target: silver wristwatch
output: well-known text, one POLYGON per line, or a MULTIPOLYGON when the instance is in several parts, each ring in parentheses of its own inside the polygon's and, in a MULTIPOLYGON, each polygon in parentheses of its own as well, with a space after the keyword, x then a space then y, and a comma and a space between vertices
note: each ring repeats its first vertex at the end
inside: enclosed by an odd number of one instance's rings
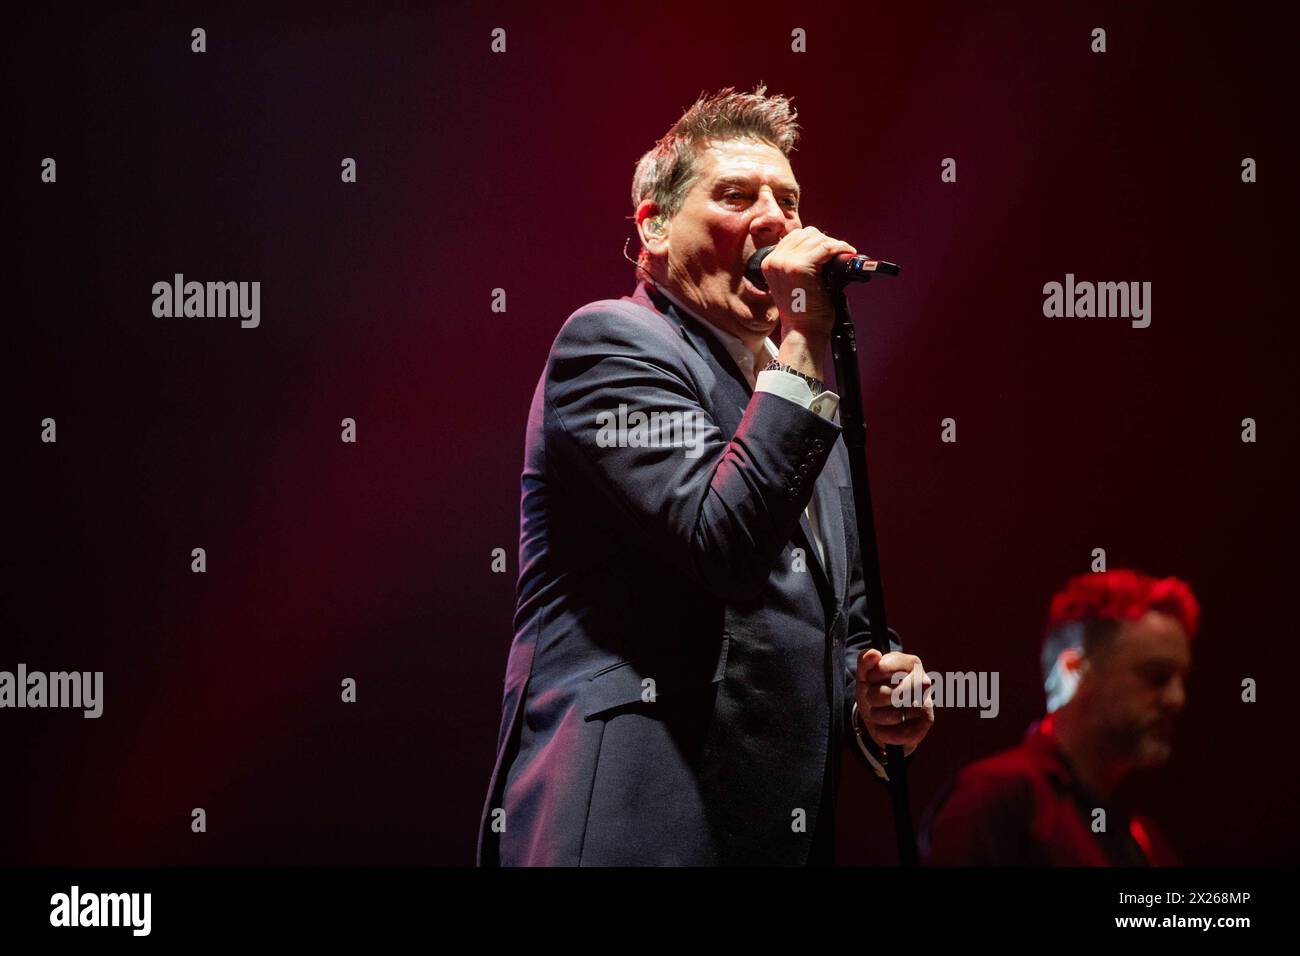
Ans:
POLYGON ((814 396, 821 394, 825 390, 825 383, 821 380, 797 370, 789 365, 774 359, 765 367, 764 371, 784 371, 794 374, 805 381, 814 396))

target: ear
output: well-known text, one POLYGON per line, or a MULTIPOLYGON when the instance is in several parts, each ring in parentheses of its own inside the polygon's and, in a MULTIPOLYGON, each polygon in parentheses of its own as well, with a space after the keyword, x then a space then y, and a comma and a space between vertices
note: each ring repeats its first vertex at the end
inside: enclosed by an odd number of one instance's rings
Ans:
POLYGON ((670 230, 670 222, 655 202, 648 199, 642 202, 636 211, 636 220, 638 231, 643 245, 652 256, 666 255, 669 247, 668 237, 670 230))
POLYGON ((1051 713, 1068 703, 1073 697, 1083 676, 1087 670, 1088 662, 1078 648, 1068 647, 1060 653, 1045 683, 1047 712, 1051 713))

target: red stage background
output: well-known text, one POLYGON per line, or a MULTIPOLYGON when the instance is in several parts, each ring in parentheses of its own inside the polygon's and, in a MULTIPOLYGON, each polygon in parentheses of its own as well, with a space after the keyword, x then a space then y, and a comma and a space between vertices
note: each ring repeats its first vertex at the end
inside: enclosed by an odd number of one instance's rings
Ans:
MULTIPOLYGON (((1036 654, 1048 596, 1102 546, 1110 563, 1189 580, 1205 608, 1175 760, 1133 788, 1189 864, 1283 863, 1296 855, 1294 551, 1296 16, 1287 4, 1255 4, 1209 17, 1147 3, 1031 4, 491 4, 424 10, 395 5, 231 13, 163 7, 81 16, 24 10, 9 31, 10 140, 2 160, 10 190, 9 396, 1 419, 11 491, 0 669, 103 670, 105 715, 6 709, 3 864, 376 863, 468 865, 492 761, 514 601, 522 436, 531 392, 557 328, 582 303, 631 291, 633 269, 624 259, 634 162, 702 91, 758 84, 793 97, 805 133, 792 165, 805 190, 804 221, 904 266, 902 278, 854 292, 890 620, 931 669, 1000 671, 1001 715, 943 711, 911 774, 917 812, 959 765, 1013 743, 1042 709, 1036 654), (1083 280, 1152 281, 1152 323, 1043 317, 1041 287, 1070 273, 1083 280), (178 273, 200 280, 261 280, 261 322, 153 317, 151 285, 178 273), (208 833, 190 832, 191 808, 207 809, 208 833), (956 419, 958 442, 940 443, 940 419, 956 419), (343 157, 357 159, 358 182, 339 182, 343 157), (1240 702, 1243 678, 1258 681, 1259 703, 1240 702), (339 441, 342 418, 357 420, 358 442, 339 441), (357 703, 339 702, 344 677, 357 679, 357 703), (207 30, 207 53, 189 51, 193 27, 207 30), (57 444, 39 441, 43 418, 57 420, 57 444), (57 184, 39 181, 44 157, 57 160, 57 184), (189 571, 194 547, 207 549, 207 573, 189 571), (957 159, 958 182, 940 182, 943 158, 957 159), (1107 30, 1107 53, 1090 52, 1093 28, 1107 30), (1243 158, 1258 161, 1258 183, 1242 183, 1243 158), (493 28, 507 30, 507 52, 490 52, 493 28), (506 549, 508 572, 491 572, 492 549, 506 549), (807 53, 790 51, 794 28, 807 30, 807 53), (1245 417, 1257 420, 1258 442, 1240 440, 1245 417), (490 311, 494 288, 507 290, 507 312, 490 311)), ((841 791, 839 862, 892 862, 886 793, 852 763, 841 791)))

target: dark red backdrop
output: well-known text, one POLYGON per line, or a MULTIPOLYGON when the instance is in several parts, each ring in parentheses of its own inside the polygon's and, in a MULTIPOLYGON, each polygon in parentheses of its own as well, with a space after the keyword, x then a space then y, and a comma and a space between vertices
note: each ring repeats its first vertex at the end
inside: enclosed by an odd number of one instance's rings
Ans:
MULTIPOLYGON (((1136 787, 1189 863, 1283 862, 1297 851, 1294 751, 1294 400, 1295 18, 1283 5, 1255 4, 1216 19, 1146 4, 950 4, 692 5, 476 5, 474 9, 226 13, 161 10, 13 21, 8 88, 17 110, 2 161, 13 195, 8 399, 2 419, 11 493, 0 668, 104 670, 106 713, 96 722, 65 711, 4 711, 5 863, 468 863, 492 758, 514 599, 522 432, 532 389, 554 332, 576 306, 632 289, 623 255, 633 163, 701 91, 760 82, 793 97, 806 133, 792 163, 805 189, 805 221, 904 265, 903 278, 855 293, 891 621, 931 668, 1001 672, 1001 716, 946 711, 912 772, 918 810, 957 765, 1015 741, 1042 707, 1035 654, 1048 595, 1103 546, 1111 563, 1187 578, 1205 605, 1188 706, 1172 766, 1136 787), (1152 281, 1153 324, 1043 318, 1041 286, 1070 271, 1081 279, 1152 281), (262 323, 152 317, 150 286, 179 272, 200 280, 261 280, 262 323), (358 704, 339 703, 341 678, 358 680, 358 704), (338 441, 343 416, 358 420, 358 444, 338 441), (359 183, 339 183, 344 156, 358 159, 359 183), (189 573, 192 547, 207 548, 208 573, 189 573), (207 29, 208 53, 188 52, 192 27, 207 29), (57 185, 37 179, 44 156, 58 160, 57 185), (1259 681, 1259 703, 1239 702, 1243 677, 1259 681), (45 416, 58 420, 57 445, 37 440, 45 416), (958 443, 939 443, 943 417, 957 419, 958 443), (190 833, 190 808, 202 806, 210 832, 190 833), (958 160, 958 183, 939 182, 942 158, 958 160), (489 52, 491 28, 507 29, 507 53, 489 52), (1089 32, 1107 29, 1108 53, 1090 53, 1089 32), (1239 441, 1242 418, 1258 420, 1259 442, 1239 441), (1259 183, 1239 181, 1245 156, 1258 160, 1259 183), (790 52, 792 28, 807 29, 808 53, 790 52), (490 572, 495 547, 509 553, 508 573, 490 572), (489 311, 495 287, 507 289, 508 312, 489 311)), ((842 863, 891 861, 885 796, 855 764, 842 791, 842 863)))

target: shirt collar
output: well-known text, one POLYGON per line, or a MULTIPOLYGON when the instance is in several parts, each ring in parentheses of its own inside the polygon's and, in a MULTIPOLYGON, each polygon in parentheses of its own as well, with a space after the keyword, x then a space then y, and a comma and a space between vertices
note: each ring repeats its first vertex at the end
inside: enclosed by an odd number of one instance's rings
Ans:
MULTIPOLYGON (((751 389, 756 387, 757 372, 762 370, 755 369, 753 355, 741 339, 719 328, 694 312, 661 285, 656 284, 655 289, 671 302, 682 312, 692 317, 703 326, 719 341, 749 382, 751 389)), ((764 346, 770 358, 776 358, 780 352, 777 347, 768 336, 764 341, 764 346)))

